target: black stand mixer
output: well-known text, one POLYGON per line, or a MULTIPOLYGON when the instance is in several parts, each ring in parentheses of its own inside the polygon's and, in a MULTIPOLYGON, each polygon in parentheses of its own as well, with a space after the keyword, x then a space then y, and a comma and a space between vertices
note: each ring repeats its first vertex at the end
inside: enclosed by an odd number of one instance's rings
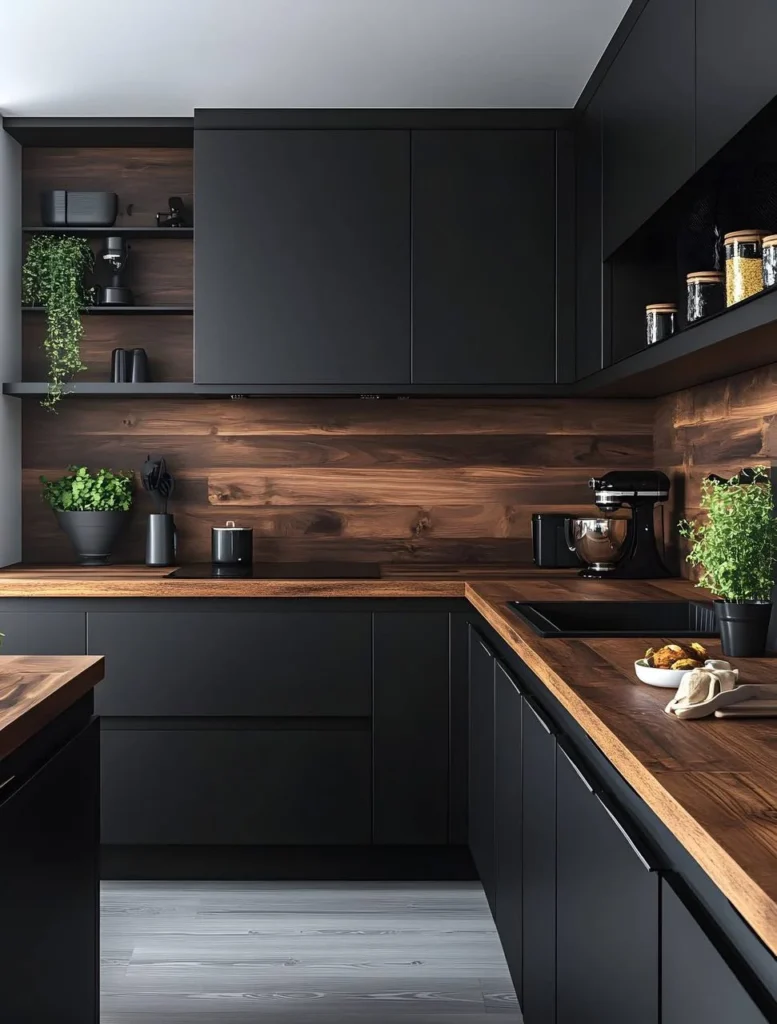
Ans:
POLYGON ((582 571, 581 575, 594 578, 645 579, 667 578, 673 575, 664 564, 658 551, 654 521, 654 508, 657 503, 665 502, 669 496, 670 482, 664 472, 616 470, 589 481, 589 486, 594 492, 594 502, 602 513, 608 513, 626 506, 631 509, 631 517, 628 521, 621 556, 613 566, 605 571, 590 567, 582 571))

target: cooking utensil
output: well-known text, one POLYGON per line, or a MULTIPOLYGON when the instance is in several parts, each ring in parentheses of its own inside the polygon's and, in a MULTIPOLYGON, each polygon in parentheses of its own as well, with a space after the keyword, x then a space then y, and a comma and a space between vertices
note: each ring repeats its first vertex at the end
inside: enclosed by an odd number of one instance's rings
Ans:
POLYGON ((164 458, 158 458, 154 459, 149 455, 141 470, 141 478, 144 489, 153 495, 161 514, 167 514, 167 503, 173 493, 175 484, 173 476, 167 470, 164 458))
POLYGON ((212 564, 217 565, 250 565, 253 560, 253 546, 252 542, 253 530, 249 528, 237 526, 233 520, 227 520, 225 527, 212 527, 211 532, 212 564))

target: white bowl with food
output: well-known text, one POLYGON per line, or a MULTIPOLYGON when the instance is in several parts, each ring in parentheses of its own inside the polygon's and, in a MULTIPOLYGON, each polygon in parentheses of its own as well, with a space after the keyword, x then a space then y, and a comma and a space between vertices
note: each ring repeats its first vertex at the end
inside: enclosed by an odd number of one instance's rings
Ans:
POLYGON ((643 657, 634 662, 636 677, 648 685, 664 688, 677 688, 686 672, 703 666, 708 655, 703 645, 695 642, 684 644, 669 644, 657 650, 649 649, 643 657))

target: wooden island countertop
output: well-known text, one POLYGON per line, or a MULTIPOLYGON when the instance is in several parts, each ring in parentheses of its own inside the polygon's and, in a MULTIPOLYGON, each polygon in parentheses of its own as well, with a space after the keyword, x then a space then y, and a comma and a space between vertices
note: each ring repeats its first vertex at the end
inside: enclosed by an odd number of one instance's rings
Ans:
MULTIPOLYGON (((663 712, 672 691, 651 688, 636 680, 632 662, 649 646, 659 646, 673 637, 618 639, 542 638, 512 612, 509 600, 661 600, 710 596, 686 581, 583 581, 571 570, 548 571, 531 568, 415 567, 393 566, 378 580, 246 581, 166 580, 169 569, 151 570, 140 567, 113 567, 91 571, 70 568, 14 567, 0 571, 0 598, 224 597, 465 598, 560 702, 629 784, 701 866, 767 946, 777 956, 777 719, 679 721, 663 712)), ((777 658, 735 660, 743 682, 777 682, 777 658)), ((101 659, 2 659, 0 663, 21 661, 44 668, 47 661, 84 665, 101 659)), ((719 643, 708 642, 711 656, 720 656, 719 643)))
POLYGON ((11 754, 92 689, 104 676, 104 658, 97 656, 33 656, 8 655, 0 657, 0 760, 11 754))

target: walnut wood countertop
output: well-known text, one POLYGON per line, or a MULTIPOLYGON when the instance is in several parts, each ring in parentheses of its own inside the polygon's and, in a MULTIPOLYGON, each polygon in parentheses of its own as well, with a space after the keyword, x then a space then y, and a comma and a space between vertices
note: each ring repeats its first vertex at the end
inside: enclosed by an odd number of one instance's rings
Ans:
MULTIPOLYGON (((777 951, 777 719, 680 721, 663 713, 674 691, 653 688, 638 682, 632 664, 648 646, 657 646, 672 639, 556 639, 540 637, 512 613, 506 602, 514 600, 592 599, 643 600, 703 594, 681 581, 626 583, 573 580, 529 580, 510 583, 469 583, 466 597, 570 713, 620 773, 701 866, 775 955, 777 951)), ((777 682, 777 658, 733 659, 743 682, 777 682)), ((713 657, 721 657, 719 643, 704 641, 713 657)))
POLYGON ((556 577, 569 579, 577 575, 575 570, 540 570, 531 565, 484 567, 437 565, 422 566, 386 565, 381 568, 381 577, 374 579, 249 579, 245 580, 209 579, 169 579, 172 568, 152 568, 136 565, 84 568, 76 566, 39 566, 19 564, 0 569, 0 598, 40 597, 103 598, 217 597, 238 598, 464 598, 467 580, 509 580, 525 577, 547 577, 550 571, 556 577))
POLYGON ((0 759, 6 757, 30 739, 46 725, 92 689, 104 676, 104 661, 103 657, 83 656, 30 656, 8 655, 0 657, 0 759))

